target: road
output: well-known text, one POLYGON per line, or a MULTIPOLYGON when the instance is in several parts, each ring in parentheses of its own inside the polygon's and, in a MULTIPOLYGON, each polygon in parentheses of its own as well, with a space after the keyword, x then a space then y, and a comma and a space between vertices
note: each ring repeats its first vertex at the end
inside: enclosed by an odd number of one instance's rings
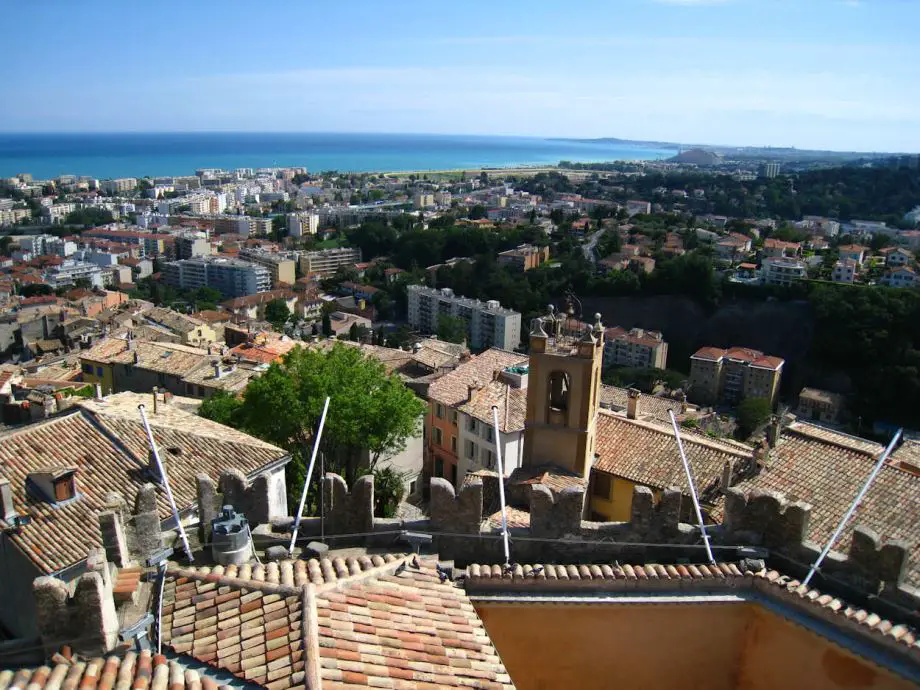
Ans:
POLYGON ((595 231, 590 237, 587 243, 582 246, 586 259, 593 263, 596 261, 595 248, 599 240, 606 230, 606 226, 602 226, 599 230, 595 231))

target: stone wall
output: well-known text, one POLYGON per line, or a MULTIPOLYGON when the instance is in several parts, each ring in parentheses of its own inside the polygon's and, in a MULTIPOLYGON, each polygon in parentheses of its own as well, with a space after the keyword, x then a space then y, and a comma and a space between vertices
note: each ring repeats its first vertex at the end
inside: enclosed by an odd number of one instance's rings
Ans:
POLYGON ((268 523, 271 519, 272 505, 270 476, 263 474, 249 481, 241 471, 234 469, 222 471, 217 486, 206 473, 196 475, 196 483, 200 523, 199 534, 202 545, 210 542, 211 525, 223 505, 230 505, 239 513, 243 513, 252 527, 268 523))
MULTIPOLYGON (((581 520, 586 497, 584 488, 570 488, 554 494, 547 486, 535 485, 529 489, 529 526, 509 528, 512 561, 520 563, 652 563, 705 562, 706 556, 699 526, 680 522, 682 495, 678 488, 663 491, 657 503, 650 488, 635 486, 629 522, 593 522, 581 520)), ((500 524, 493 524, 483 512, 483 484, 478 477, 458 491, 444 478, 430 480, 430 519, 411 522, 374 517, 373 477, 362 476, 350 491, 342 477, 329 473, 324 480, 326 536, 360 534, 352 539, 330 539, 332 547, 359 544, 371 545, 392 544, 399 530, 432 533, 432 550, 461 567, 471 563, 501 563, 504 559, 500 524)), ((765 557, 790 576, 803 577, 820 552, 820 546, 806 540, 812 507, 802 502, 789 502, 780 494, 757 490, 747 495, 736 488, 726 491, 722 524, 707 527, 716 560, 733 562, 750 556, 765 557)), ((822 572, 834 581, 823 584, 819 575, 815 586, 838 590, 854 604, 873 597, 873 609, 895 619, 905 619, 903 607, 916 612, 920 606, 920 591, 904 583, 910 545, 897 541, 883 542, 872 530, 856 525, 846 554, 832 551, 822 565, 822 572)), ((320 518, 304 518, 299 535, 304 538, 320 534, 320 518)), ((237 510, 245 509, 247 498, 235 494, 230 502, 237 510)), ((275 525, 277 531, 289 531, 290 520, 275 525)), ((913 615, 912 622, 920 625, 920 615, 913 615)))
POLYGON ((50 576, 39 577, 32 583, 36 609, 36 619, 44 647, 49 655, 55 653, 62 644, 68 644, 77 653, 94 656, 110 652, 118 641, 119 623, 113 598, 111 577, 103 549, 96 549, 88 555, 86 565, 87 571, 78 579, 72 597, 69 592, 68 585, 61 580, 50 576))
POLYGON ((163 549, 163 536, 157 508, 157 488, 153 483, 149 483, 142 486, 136 494, 133 513, 128 510, 124 497, 116 493, 107 494, 105 501, 105 510, 99 513, 98 518, 104 551, 107 559, 119 567, 125 567, 131 565, 146 565, 147 559, 163 549))

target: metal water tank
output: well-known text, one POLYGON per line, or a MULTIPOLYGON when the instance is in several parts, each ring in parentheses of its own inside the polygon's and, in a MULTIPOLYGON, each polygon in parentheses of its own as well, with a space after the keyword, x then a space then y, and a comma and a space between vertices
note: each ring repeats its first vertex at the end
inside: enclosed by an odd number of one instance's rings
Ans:
POLYGON ((218 517, 212 521, 212 555, 215 561, 222 565, 234 564, 238 565, 248 562, 252 557, 252 545, 249 524, 244 516, 235 512, 232 506, 224 505, 218 517))

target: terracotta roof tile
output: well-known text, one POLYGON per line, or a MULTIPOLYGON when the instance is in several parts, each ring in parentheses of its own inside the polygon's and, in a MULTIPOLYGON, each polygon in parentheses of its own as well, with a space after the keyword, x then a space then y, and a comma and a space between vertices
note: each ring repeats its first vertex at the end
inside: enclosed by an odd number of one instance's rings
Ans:
MULTIPOLYGON (((671 426, 656 422, 625 419, 602 410, 598 413, 595 470, 624 478, 639 484, 659 489, 677 487, 689 491, 671 426)), ((717 440, 685 430, 680 435, 692 469, 697 489, 701 491, 716 478, 720 477, 726 461, 752 457, 753 449, 742 444, 717 440)))
POLYGON ((488 383, 483 387, 473 392, 472 399, 459 405, 457 409, 491 425, 493 421, 492 409, 493 405, 498 407, 499 424, 501 432, 515 432, 523 430, 526 415, 527 395, 527 388, 516 388, 501 380, 495 380, 488 383))
MULTIPOLYGON (((812 506, 807 538, 819 544, 826 543, 874 467, 875 460, 882 449, 880 445, 813 425, 797 422, 782 431, 777 447, 771 450, 768 464, 760 473, 737 484, 737 488, 747 493, 757 488, 781 492, 791 501, 804 501, 812 506)), ((906 579, 910 585, 920 585, 920 526, 916 518, 920 513, 920 476, 889 464, 884 467, 875 480, 834 548, 845 553, 848 549, 853 525, 858 524, 875 530, 883 540, 902 539, 909 545, 911 553, 906 579)), ((720 501, 712 515, 718 519, 723 505, 720 501)))
MULTIPOLYGON (((681 412, 682 403, 677 400, 660 396, 650 395, 642 395, 639 400, 638 411, 638 416, 643 419, 652 419, 670 423, 668 411, 673 410, 678 416, 681 412)), ((602 383, 599 396, 601 405, 616 411, 622 411, 627 408, 628 396, 627 389, 602 383)))
POLYGON ((920 656, 920 633, 907 625, 895 623, 865 609, 847 604, 834 596, 802 585, 800 581, 775 570, 763 568, 755 572, 747 571, 743 562, 718 562, 714 564, 663 565, 659 564, 632 565, 628 564, 515 564, 511 567, 492 564, 472 564, 466 568, 465 584, 468 591, 476 591, 496 585, 506 594, 514 594, 517 585, 530 594, 544 586, 550 591, 561 591, 565 589, 605 591, 625 589, 632 593, 647 587, 659 593, 670 587, 685 593, 689 584, 707 590, 727 588, 737 591, 746 586, 771 596, 791 600, 857 623, 863 633, 885 636, 920 656))
POLYGON ((467 401, 469 390, 469 386, 480 387, 484 386, 492 381, 496 372, 518 364, 525 364, 529 361, 527 356, 495 348, 491 348, 457 367, 455 370, 441 377, 429 386, 429 398, 450 406, 457 406, 467 401))
POLYGON ((307 676, 320 679, 323 687, 349 687, 360 686, 412 688, 445 687, 513 688, 511 681, 465 591, 449 581, 443 583, 430 563, 412 564, 405 558, 375 556, 349 560, 287 561, 259 566, 219 567, 169 571, 164 597, 163 639, 175 652, 189 655, 245 679, 272 689, 304 685, 307 676), (310 664, 308 651, 316 643, 316 668, 310 664), (316 638, 311 636, 311 621, 315 621, 316 638), (235 592, 241 594, 236 602, 228 597, 235 592))
POLYGON ((147 688, 155 678, 158 686, 172 690, 229 690, 227 686, 219 685, 213 680, 175 661, 168 661, 164 656, 152 654, 149 650, 138 652, 129 651, 122 656, 112 655, 106 658, 80 659, 59 653, 54 655, 50 664, 36 668, 0 670, 0 685, 1 689, 58 690, 62 688, 80 688, 86 690, 111 690, 115 688, 147 688))
MULTIPOLYGON (((10 480, 17 512, 32 517, 32 522, 8 537, 44 573, 52 573, 84 559, 89 548, 102 545, 97 516, 105 507, 107 494, 118 491, 131 503, 138 488, 151 479, 143 472, 148 463, 148 444, 136 407, 146 396, 126 393, 110 396, 105 402, 83 401, 75 411, 0 436, 0 475, 10 480), (25 489, 29 473, 48 466, 76 466, 77 499, 59 505, 51 504, 25 489)), ((234 467, 249 474, 284 457, 284 451, 262 441, 165 404, 159 414, 147 414, 152 431, 164 457, 176 501, 181 510, 197 501, 193 477, 201 471, 216 479, 224 468, 234 467), (169 462, 172 452, 174 448, 183 462, 169 462)), ((158 495, 160 515, 165 519, 171 513, 163 492, 158 495)))

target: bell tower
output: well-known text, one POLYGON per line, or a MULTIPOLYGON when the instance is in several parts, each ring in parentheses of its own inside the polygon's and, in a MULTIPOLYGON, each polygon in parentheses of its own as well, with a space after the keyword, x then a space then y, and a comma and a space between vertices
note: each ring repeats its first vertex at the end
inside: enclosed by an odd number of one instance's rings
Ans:
POLYGON ((595 426, 599 400, 604 340, 604 330, 600 314, 596 314, 594 326, 585 325, 573 332, 564 332, 565 316, 556 314, 552 305, 548 316, 533 320, 529 338, 530 358, 523 458, 523 466, 555 465, 588 478, 595 454, 595 426))

